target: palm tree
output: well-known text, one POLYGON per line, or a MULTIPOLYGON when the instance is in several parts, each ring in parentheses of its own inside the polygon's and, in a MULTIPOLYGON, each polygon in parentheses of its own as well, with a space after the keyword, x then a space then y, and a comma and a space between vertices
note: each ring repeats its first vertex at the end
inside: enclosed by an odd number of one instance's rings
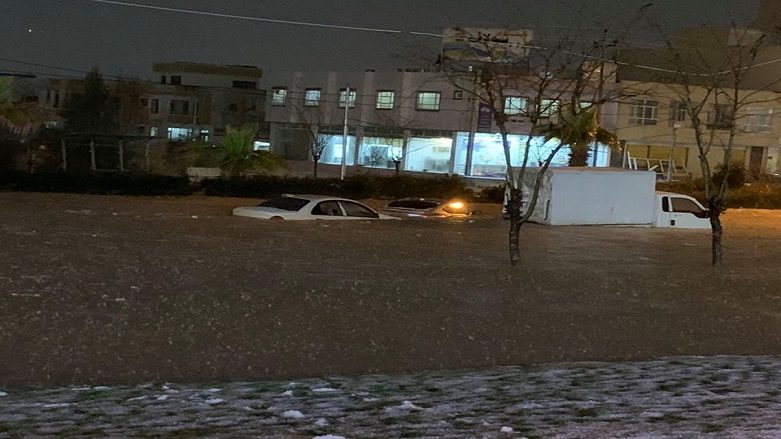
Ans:
POLYGON ((569 167, 583 167, 587 166, 589 147, 595 141, 612 147, 616 146, 618 142, 615 134, 599 126, 597 118, 596 107, 566 111, 566 108, 561 112, 559 123, 550 125, 545 131, 546 140, 557 138, 564 144, 569 146, 570 150, 569 167))
POLYGON ((4 124, 14 128, 20 129, 31 121, 30 114, 22 107, 16 104, 13 99, 13 95, 12 82, 11 78, 0 78, 0 124, 4 124))
POLYGON ((238 177, 250 171, 257 169, 261 169, 272 170, 284 167, 284 163, 280 157, 272 153, 265 151, 254 151, 255 129, 248 126, 236 129, 237 128, 227 127, 226 135, 222 143, 222 150, 220 154, 219 166, 226 177, 233 178, 238 177))

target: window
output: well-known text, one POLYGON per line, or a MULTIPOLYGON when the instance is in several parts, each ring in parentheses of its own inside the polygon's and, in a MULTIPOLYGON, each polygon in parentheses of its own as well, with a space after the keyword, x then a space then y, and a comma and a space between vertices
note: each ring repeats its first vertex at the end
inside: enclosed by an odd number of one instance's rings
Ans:
POLYGON ((186 100, 171 100, 170 105, 170 115, 189 115, 189 109, 190 103, 186 100))
POLYGON ((230 103, 228 107, 229 112, 230 112, 234 113, 238 111, 238 107, 236 103, 230 103))
POLYGON ((171 140, 180 141, 184 141, 188 140, 192 138, 192 128, 169 127, 167 130, 167 138, 171 140))
POLYGON ((339 99, 338 108, 345 108, 345 100, 350 108, 354 108, 356 100, 356 90, 350 89, 348 97, 346 89, 341 89, 339 95, 339 99))
POLYGON ((181 85, 182 81, 182 79, 180 75, 172 75, 170 78, 170 84, 175 85, 181 85))
POLYGON ((284 106, 286 103, 287 89, 283 87, 272 87, 272 91, 271 106, 284 106))
POLYGON ((461 90, 454 90, 453 95, 453 100, 462 100, 463 98, 463 91, 461 90))
POLYGON ((559 113, 559 100, 555 99, 547 99, 543 98, 540 103, 540 107, 538 110, 539 116, 542 118, 549 118, 554 116, 559 113))
POLYGON ((153 98, 150 102, 150 113, 153 114, 158 114, 159 112, 159 99, 153 98))
POLYGON ((504 103, 504 107, 503 111, 505 115, 514 115, 525 114, 527 107, 527 99, 520 97, 506 97, 504 103))
POLYGON ((342 207, 347 216, 351 217, 374 218, 378 218, 379 215, 366 207, 354 202, 346 201, 339 201, 342 207))
POLYGON ((157 137, 158 133, 158 127, 154 126, 151 126, 149 130, 149 135, 152 137, 157 137))
POLYGON ((290 211, 298 211, 310 202, 309 200, 299 198, 291 197, 278 197, 276 198, 272 198, 263 202, 262 202, 257 206, 262 207, 267 207, 285 210, 290 211))
POLYGON ((440 102, 441 92, 418 92, 417 95, 416 106, 416 110, 423 111, 439 111, 440 107, 440 102))
POLYGON ((745 119, 744 130, 748 132, 763 133, 770 132, 770 128, 772 117, 772 109, 758 110, 753 110, 749 109, 745 119))
POLYGON ((713 104, 713 110, 709 115, 709 128, 722 129, 728 129, 732 127, 734 123, 734 117, 733 106, 729 104, 713 104))
POLYGON ((140 100, 139 102, 141 106, 146 107, 147 107, 149 102, 148 98, 140 98, 140 100))
POLYGON ((658 117, 658 102, 650 100, 640 100, 631 106, 629 120, 629 124, 636 125, 656 125, 658 117))
POLYGON ((317 88, 309 88, 311 89, 306 89, 305 94, 304 106, 312 106, 310 107, 318 106, 320 98, 321 93, 321 89, 317 88))
POLYGON ((161 75, 160 83, 162 84, 166 84, 167 80, 166 75, 161 75))
POLYGON ((344 216, 339 205, 338 201, 325 201, 320 203, 313 208, 311 212, 313 215, 336 216, 344 216))
POLYGON ((209 129, 201 129, 199 133, 199 140, 200 140, 204 142, 208 142, 210 137, 210 133, 209 129))
POLYGON ((686 102, 678 101, 672 101, 670 108, 670 116, 671 124, 675 125, 677 124, 681 124, 686 121, 686 111, 687 107, 686 102))
POLYGON ((236 80, 232 81, 232 88, 251 89, 257 89, 257 84, 253 81, 249 81, 236 80))
POLYGON ((403 148, 403 139, 399 138, 375 137, 368 137, 363 137, 360 147, 359 160, 360 165, 365 166, 383 168, 394 168, 397 162, 401 161, 403 157, 402 146, 403 148))
POLYGON ((673 212, 686 213, 690 213, 699 218, 708 218, 708 212, 700 208, 697 204, 692 201, 688 199, 677 197, 670 197, 673 212))
POLYGON ((377 91, 376 108, 379 109, 393 109, 394 105, 395 95, 395 91, 383 90, 379 90, 381 91, 377 91))

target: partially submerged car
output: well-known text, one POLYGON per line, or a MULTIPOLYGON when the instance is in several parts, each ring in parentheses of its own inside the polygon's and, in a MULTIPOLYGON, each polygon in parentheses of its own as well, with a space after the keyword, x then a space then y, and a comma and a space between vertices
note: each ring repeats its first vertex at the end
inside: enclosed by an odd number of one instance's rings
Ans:
POLYGON ((317 195, 282 195, 282 196, 269 199, 262 202, 256 206, 234 208, 232 212, 234 216, 242 216, 262 219, 279 220, 363 220, 386 219, 399 219, 392 216, 381 214, 363 204, 353 200, 342 198, 317 195))
POLYGON ((467 203, 458 199, 453 199, 445 200, 433 198, 403 198, 390 202, 383 210, 383 212, 400 217, 417 218, 441 218, 464 217, 474 214, 467 203))

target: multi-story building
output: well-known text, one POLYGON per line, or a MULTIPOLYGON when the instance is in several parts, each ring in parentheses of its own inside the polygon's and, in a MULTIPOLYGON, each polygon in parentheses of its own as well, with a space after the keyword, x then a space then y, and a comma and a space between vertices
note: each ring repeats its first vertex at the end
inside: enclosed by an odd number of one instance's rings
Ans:
MULTIPOLYGON (((461 85, 437 72, 410 70, 378 72, 369 70, 364 72, 336 72, 305 74, 301 72, 266 79, 269 86, 266 113, 266 119, 270 124, 272 150, 288 158, 302 160, 311 159, 310 142, 305 132, 310 129, 316 132, 325 148, 320 160, 324 164, 341 164, 345 113, 348 131, 346 164, 350 166, 393 169, 398 161, 404 171, 447 173, 476 177, 502 178, 506 170, 503 145, 495 121, 481 113, 481 104, 465 83, 461 85)), ((517 116, 508 124, 513 163, 520 163, 521 153, 529 134, 529 123, 523 116, 528 105, 532 105, 530 90, 506 90, 505 113, 517 116)), ((537 163, 550 148, 540 136, 535 136, 535 146, 531 160, 537 163)), ((602 144, 590 164, 608 166, 610 158, 609 150, 602 144)), ((553 161, 558 165, 566 164, 568 150, 564 147, 553 161)), ((552 109, 557 108, 556 103, 542 103, 552 109)), ((555 120, 555 110, 549 115, 555 120)))
POLYGON ((624 162, 627 166, 665 171, 671 166, 674 174, 702 175, 693 124, 685 103, 688 96, 695 103, 703 103, 698 112, 705 135, 704 141, 714 144, 708 153, 710 165, 723 162, 724 152, 722 145, 731 144, 731 161, 743 164, 752 175, 779 174, 778 156, 781 151, 781 122, 778 118, 781 101, 781 46, 762 42, 763 32, 751 29, 687 29, 673 42, 675 49, 631 49, 622 52, 619 73, 621 93, 616 134, 626 145, 624 162), (736 67, 742 76, 735 106, 734 79, 729 72, 736 67), (682 69, 682 60, 687 60, 687 66, 702 70, 685 77, 676 72, 682 69), (748 50, 756 44, 754 59, 748 50), (733 140, 729 139, 730 129, 735 125, 733 140), (712 132, 714 137, 712 143, 708 138, 712 132))
POLYGON ((264 106, 265 92, 257 87, 263 72, 259 68, 250 66, 230 66, 195 63, 176 62, 154 64, 153 69, 160 81, 142 94, 142 104, 148 110, 142 124, 147 130, 148 135, 155 137, 164 137, 174 140, 182 140, 198 138, 205 140, 224 135, 226 127, 249 125, 262 130, 264 118, 264 106))
MULTIPOLYGON (((147 81, 132 79, 104 79, 104 83, 112 98, 117 111, 118 135, 129 135, 165 138, 173 140, 202 139, 206 140, 224 135, 226 127, 250 125, 263 132, 265 91, 258 88, 262 72, 259 68, 248 66, 229 66, 193 63, 175 62, 155 64, 152 69, 159 75, 159 81, 147 81)), ((24 78, 16 82, 15 87, 18 94, 36 101, 44 124, 50 127, 62 127, 61 111, 73 94, 83 93, 84 81, 80 79, 40 78, 24 78)))

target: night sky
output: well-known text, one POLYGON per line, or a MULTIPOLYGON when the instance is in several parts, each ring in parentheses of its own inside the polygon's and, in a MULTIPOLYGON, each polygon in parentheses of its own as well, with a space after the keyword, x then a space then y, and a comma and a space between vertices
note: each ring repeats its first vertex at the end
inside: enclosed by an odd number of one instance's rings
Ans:
MULTIPOLYGON (((137 8, 85 0, 0 0, 0 71, 51 73, 79 77, 93 66, 98 66, 103 74, 149 78, 153 62, 182 61, 253 65, 269 70, 322 70, 408 67, 435 56, 440 40, 429 36, 400 35, 271 23, 137 8)), ((584 1, 550 0, 350 0, 120 0, 124 2, 243 16, 422 32, 441 33, 442 29, 455 26, 480 27, 533 28, 553 32, 568 28, 575 22, 595 32, 602 28, 623 26, 646 1, 628 0, 591 0, 583 10, 584 1)), ((687 25, 750 23, 757 13, 758 0, 655 0, 645 13, 668 30, 687 25)), ((638 25, 629 39, 644 44, 654 39, 638 25)))

